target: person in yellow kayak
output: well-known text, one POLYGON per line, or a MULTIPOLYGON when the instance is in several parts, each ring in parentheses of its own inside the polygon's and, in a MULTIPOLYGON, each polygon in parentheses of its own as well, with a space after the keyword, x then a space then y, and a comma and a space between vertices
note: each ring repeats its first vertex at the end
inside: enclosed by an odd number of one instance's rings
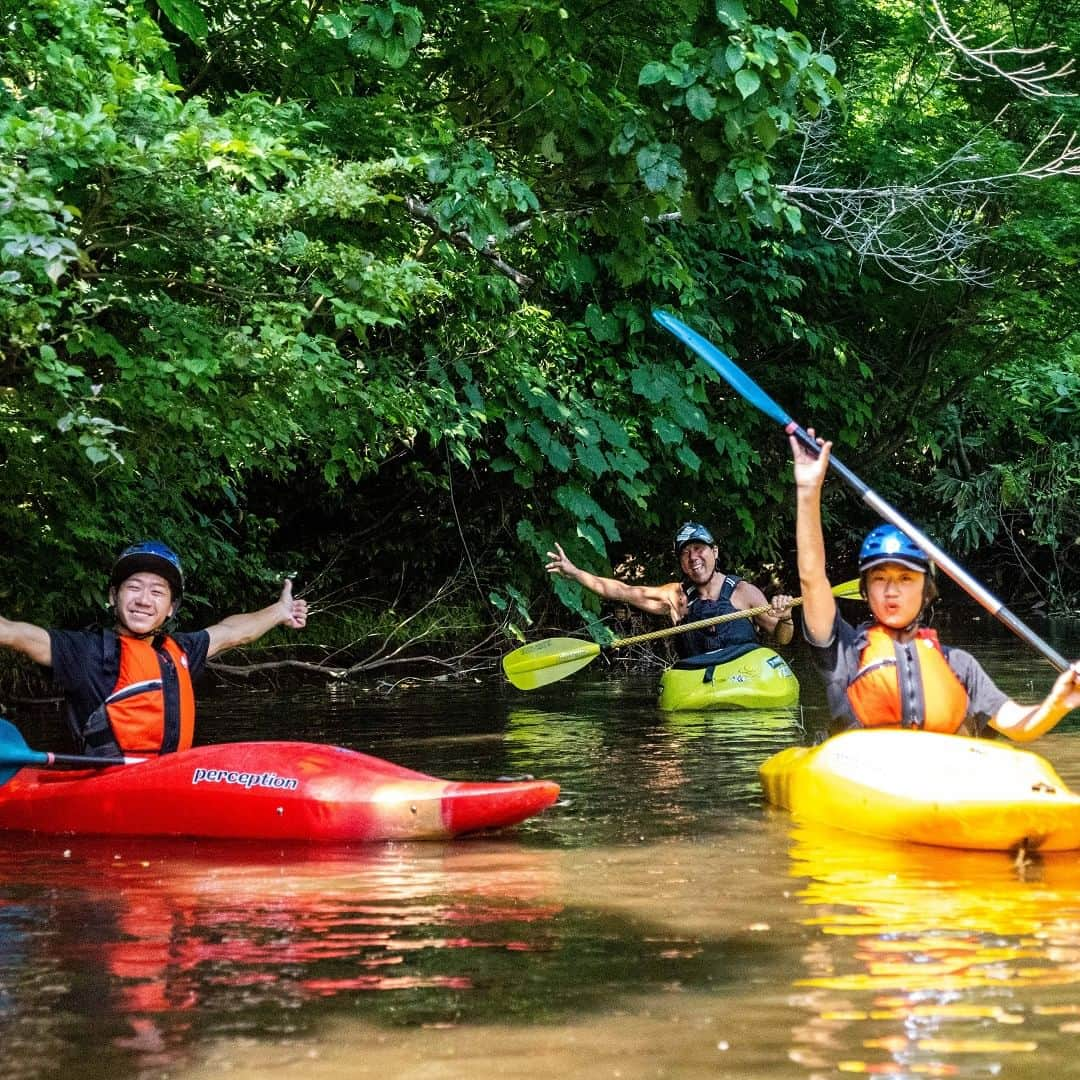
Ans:
POLYGON ((546 569, 551 574, 567 577, 606 600, 627 603, 651 614, 669 618, 673 624, 689 623, 752 608, 771 605, 769 612, 674 636, 673 643, 680 658, 686 659, 757 641, 756 627, 780 645, 790 643, 793 633, 790 595, 778 594, 769 602, 760 589, 749 582, 718 570, 718 545, 707 528, 696 522, 686 522, 674 537, 674 553, 683 575, 682 579, 657 586, 631 585, 615 579, 597 576, 575 566, 556 542, 554 552, 549 551, 546 569))
POLYGON ((11 648, 52 669, 54 682, 63 690, 69 727, 78 752, 95 756, 114 757, 165 753, 189 748, 193 741, 195 710, 194 680, 203 670, 208 659, 229 649, 255 640, 278 625, 299 629, 307 623, 307 601, 292 598, 292 580, 286 580, 278 601, 258 611, 233 615, 206 629, 193 632, 167 632, 162 628, 178 609, 184 592, 184 575, 179 557, 161 541, 149 540, 130 545, 121 552, 111 571, 109 597, 116 621, 114 629, 58 630, 0 618, 0 646, 11 648))
POLYGON ((988 726, 1019 742, 1029 741, 1048 731, 1070 711, 1080 707, 1080 661, 1062 672, 1041 704, 1021 705, 1001 691, 969 652, 941 645, 934 630, 923 625, 926 610, 937 594, 931 561, 907 535, 893 525, 878 526, 866 537, 859 555, 860 586, 873 618, 855 628, 841 616, 826 573, 826 558, 821 516, 821 496, 832 444, 819 439, 820 453, 816 456, 791 434, 796 492, 796 542, 803 610, 803 632, 825 681, 828 704, 834 721, 850 727, 902 727, 979 736, 988 726))

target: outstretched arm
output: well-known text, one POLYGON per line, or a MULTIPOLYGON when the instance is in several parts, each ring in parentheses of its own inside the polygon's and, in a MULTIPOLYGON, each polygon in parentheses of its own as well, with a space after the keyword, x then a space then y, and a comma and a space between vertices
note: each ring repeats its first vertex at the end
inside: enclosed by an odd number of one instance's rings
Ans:
POLYGON ((44 628, 28 623, 11 621, 0 617, 0 646, 10 648, 24 654, 37 663, 46 666, 52 667, 51 644, 48 633, 44 628))
POLYGON ((560 545, 555 543, 556 552, 547 552, 549 561, 545 567, 550 574, 569 578, 588 590, 608 600, 627 603, 652 614, 670 617, 672 623, 679 623, 685 615, 687 607, 686 596, 678 582, 674 582, 659 586, 632 586, 614 579, 597 576, 575 566, 566 555, 560 545))
POLYGON ((292 581, 288 578, 284 583, 280 597, 274 604, 258 611, 229 616, 216 625, 206 628, 210 638, 208 658, 230 649, 254 641, 280 624, 298 630, 306 625, 308 610, 307 602, 301 599, 294 599, 292 595, 292 581))
POLYGON ((989 725, 1018 743, 1031 741, 1050 730, 1069 712, 1080 707, 1080 661, 1076 661, 1059 675, 1049 693, 1042 703, 1034 707, 1022 705, 1010 699, 1002 705, 989 725))

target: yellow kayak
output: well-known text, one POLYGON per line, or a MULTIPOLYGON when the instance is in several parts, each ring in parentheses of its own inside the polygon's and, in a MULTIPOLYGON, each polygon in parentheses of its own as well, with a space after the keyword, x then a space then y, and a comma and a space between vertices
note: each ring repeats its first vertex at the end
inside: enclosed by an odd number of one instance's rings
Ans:
POLYGON ((960 849, 1061 851, 1080 849, 1080 797, 1069 789, 1048 762, 1036 754, 1002 742, 909 730, 882 729, 848 731, 812 748, 790 747, 765 760, 759 775, 768 802, 791 811, 797 820, 820 823, 866 835, 960 849))
POLYGON ((660 679, 659 707, 666 711, 705 711, 717 709, 767 709, 788 707, 797 704, 799 697, 799 682, 786 661, 769 647, 749 645, 737 647, 715 654, 716 662, 681 661, 664 671, 660 679))

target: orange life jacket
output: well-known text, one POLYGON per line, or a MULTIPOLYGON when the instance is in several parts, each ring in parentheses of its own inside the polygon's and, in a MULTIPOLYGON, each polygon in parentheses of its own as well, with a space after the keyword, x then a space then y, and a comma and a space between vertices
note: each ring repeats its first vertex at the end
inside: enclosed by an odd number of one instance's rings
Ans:
POLYGON ((917 727, 936 732, 955 733, 962 728, 968 711, 969 699, 966 689, 951 668, 934 631, 926 628, 919 629, 909 646, 899 645, 881 626, 873 626, 867 632, 867 644, 860 657, 859 669, 847 688, 847 699, 861 727, 917 727))
POLYGON ((195 697, 186 654, 176 642, 167 636, 159 635, 151 640, 119 635, 119 675, 114 690, 91 716, 86 724, 86 744, 91 753, 104 756, 120 756, 127 753, 160 754, 191 748, 194 733, 195 697))

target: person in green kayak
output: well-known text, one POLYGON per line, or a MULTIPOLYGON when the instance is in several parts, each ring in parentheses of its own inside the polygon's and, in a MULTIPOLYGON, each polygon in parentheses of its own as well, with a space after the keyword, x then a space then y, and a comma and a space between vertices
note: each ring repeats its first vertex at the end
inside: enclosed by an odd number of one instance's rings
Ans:
POLYGON ((78 752, 102 757, 160 754, 189 748, 193 741, 195 713, 194 680, 214 655, 255 640, 278 625, 299 629, 307 623, 307 602, 292 597, 292 581, 285 580, 279 600, 262 610, 229 616, 213 626, 194 632, 165 632, 164 625, 176 614, 184 592, 184 575, 179 557, 161 541, 145 540, 122 550, 111 571, 109 597, 116 621, 114 629, 58 630, 0 618, 0 645, 19 651, 52 671, 54 681, 64 692, 68 724, 78 752))
POLYGON ((832 720, 846 727, 892 727, 917 728, 948 733, 981 735, 990 727, 1019 742, 1031 741, 1052 728, 1070 711, 1080 707, 1080 661, 1071 665, 1058 678, 1040 705, 1020 705, 997 687, 977 661, 966 651, 941 645, 935 631, 923 625, 927 610, 937 594, 931 561, 907 535, 893 525, 878 526, 864 539, 859 558, 860 586, 873 618, 855 628, 840 615, 826 572, 826 558, 821 516, 821 496, 832 444, 819 439, 820 455, 816 455, 790 434, 796 490, 796 538, 805 636, 824 679, 832 720))
POLYGON ((599 577, 575 566, 556 542, 554 552, 549 551, 546 569, 551 574, 569 578, 604 599, 629 604, 651 614, 669 618, 674 624, 695 622, 747 609, 771 605, 768 612, 677 635, 672 640, 680 659, 690 659, 736 646, 756 643, 759 630, 780 645, 790 643, 793 633, 790 596, 779 593, 769 602, 760 589, 749 582, 718 570, 718 545, 707 528, 696 522, 686 522, 674 537, 674 554, 682 572, 682 579, 657 586, 631 585, 612 578, 599 577))

